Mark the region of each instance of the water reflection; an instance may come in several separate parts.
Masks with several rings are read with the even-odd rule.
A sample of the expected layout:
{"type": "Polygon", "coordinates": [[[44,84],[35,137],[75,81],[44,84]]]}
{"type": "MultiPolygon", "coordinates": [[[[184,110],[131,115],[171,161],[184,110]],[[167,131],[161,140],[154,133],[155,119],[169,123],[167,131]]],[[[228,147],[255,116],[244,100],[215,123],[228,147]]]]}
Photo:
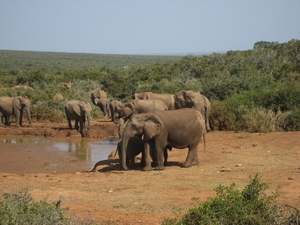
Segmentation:
{"type": "Polygon", "coordinates": [[[34,136],[24,136],[13,135],[7,136],[0,137],[1,143],[8,143],[15,144],[22,143],[33,144],[33,145],[41,143],[49,143],[47,149],[40,149],[45,151],[53,146],[54,149],[61,151],[70,153],[71,155],[75,157],[80,161],[92,162],[95,163],[101,160],[106,160],[111,151],[115,150],[118,142],[118,137],[113,137],[106,139],[102,141],[98,141],[94,139],[82,138],[58,139],[48,139],[44,137],[34,136]]]}
{"type": "Polygon", "coordinates": [[[7,136],[1,137],[0,139],[2,143],[10,143],[14,144],[19,143],[30,143],[34,144],[41,143],[50,143],[51,141],[45,138],[36,136],[25,135],[19,136],[21,135],[9,135],[7,136]]]}

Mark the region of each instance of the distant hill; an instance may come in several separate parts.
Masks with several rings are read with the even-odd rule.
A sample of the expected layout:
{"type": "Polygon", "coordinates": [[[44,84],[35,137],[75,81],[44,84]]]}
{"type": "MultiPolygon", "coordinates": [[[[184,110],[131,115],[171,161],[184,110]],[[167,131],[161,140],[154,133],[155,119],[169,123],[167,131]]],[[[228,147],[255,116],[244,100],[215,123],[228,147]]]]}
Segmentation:
{"type": "Polygon", "coordinates": [[[72,69],[89,68],[100,68],[104,67],[113,68],[121,68],[139,65],[141,65],[162,63],[179,60],[184,56],[180,55],[127,55],[101,54],[79,53],[48,52],[24,51],[0,50],[0,69],[14,69],[18,68],[23,69],[48,68],[55,69],[64,69],[68,68],[72,69]]]}

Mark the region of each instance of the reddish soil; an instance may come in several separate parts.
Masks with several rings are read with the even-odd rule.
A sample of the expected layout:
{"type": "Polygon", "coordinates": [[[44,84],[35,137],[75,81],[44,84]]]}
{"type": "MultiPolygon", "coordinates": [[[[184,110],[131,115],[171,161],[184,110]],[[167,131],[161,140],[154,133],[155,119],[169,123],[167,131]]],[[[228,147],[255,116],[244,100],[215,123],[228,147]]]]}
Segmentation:
{"type": "MultiPolygon", "coordinates": [[[[137,170],[120,171],[117,160],[101,162],[95,173],[86,173],[92,166],[78,161],[68,154],[49,148],[49,144],[43,143],[35,145],[26,143],[9,143],[9,140],[0,142],[0,196],[5,192],[14,192],[27,187],[32,196],[37,200],[47,197],[49,201],[57,201],[61,195],[63,200],[62,205],[69,208],[69,215],[76,215],[82,219],[89,218],[97,222],[112,220],[122,224],[160,224],[163,219],[173,217],[193,206],[193,198],[198,198],[201,202],[216,194],[214,190],[219,184],[226,185],[236,183],[238,188],[242,188],[249,182],[249,178],[257,172],[262,172],[262,179],[269,185],[268,194],[280,186],[281,194],[278,200],[283,203],[300,209],[300,132],[268,133],[253,133],[211,132],[206,135],[206,151],[203,146],[199,149],[200,165],[189,168],[181,168],[181,164],[186,159],[187,150],[173,149],[169,154],[169,164],[164,171],[156,171],[144,172],[137,170]],[[55,169],[49,165],[53,162],[59,162],[61,166],[55,169]]],[[[11,134],[18,135],[37,135],[52,138],[64,138],[81,139],[80,135],[74,130],[68,130],[66,124],[35,124],[31,126],[18,128],[13,126],[0,128],[1,137],[11,134]]],[[[111,122],[95,121],[85,137],[101,139],[117,135],[117,126],[111,122]]]]}

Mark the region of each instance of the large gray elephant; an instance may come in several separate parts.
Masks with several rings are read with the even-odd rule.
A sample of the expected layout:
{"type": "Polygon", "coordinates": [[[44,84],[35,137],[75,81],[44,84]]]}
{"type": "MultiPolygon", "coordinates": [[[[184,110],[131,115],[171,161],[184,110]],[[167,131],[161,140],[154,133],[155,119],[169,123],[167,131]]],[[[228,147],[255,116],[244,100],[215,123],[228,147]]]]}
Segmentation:
{"type": "MultiPolygon", "coordinates": [[[[4,116],[6,119],[6,125],[10,124],[10,123],[9,119],[11,115],[15,115],[16,119],[16,126],[22,126],[23,112],[23,110],[25,110],[28,116],[29,125],[32,121],[31,122],[30,104],[30,100],[26,97],[17,96],[15,97],[10,97],[2,96],[4,97],[0,97],[0,117],[4,116]]],[[[2,120],[1,118],[0,125],[3,126],[2,120]]]]}
{"type": "Polygon", "coordinates": [[[158,111],[149,113],[135,114],[130,118],[125,128],[123,135],[122,152],[121,157],[122,169],[127,170],[126,161],[126,150],[130,138],[136,135],[142,135],[143,140],[145,141],[144,146],[145,161],[146,165],[143,169],[145,171],[151,170],[151,160],[150,153],[151,141],[154,145],[154,154],[156,158],[155,160],[157,163],[156,170],[163,170],[164,153],[167,147],[173,147],[181,149],[188,148],[188,154],[186,160],[183,164],[183,167],[189,167],[199,163],[198,155],[197,151],[202,138],[206,132],[204,120],[200,112],[194,109],[186,108],[182,109],[166,111],[158,111]]]}
{"type": "Polygon", "coordinates": [[[140,93],[135,93],[134,97],[136,98],[134,99],[156,99],[161,100],[165,103],[169,110],[173,110],[175,109],[174,102],[174,95],[172,94],[165,93],[161,94],[150,92],[142,92],[140,93]]]}
{"type": "Polygon", "coordinates": [[[76,100],[71,100],[66,103],[64,109],[65,107],[65,111],[68,122],[69,129],[72,129],[71,120],[75,120],[75,129],[79,130],[79,131],[83,137],[84,135],[83,131],[86,129],[89,130],[90,128],[90,123],[91,115],[92,108],[90,104],[82,101],[76,100]],[[87,121],[87,126],[86,124],[87,121]]]}
{"type": "Polygon", "coordinates": [[[107,98],[107,95],[105,91],[99,88],[94,90],[93,90],[91,94],[91,99],[94,105],[96,105],[95,99],[97,98],[99,99],[103,98],[107,98]]]}
{"type": "Polygon", "coordinates": [[[206,96],[198,92],[192,91],[187,91],[183,90],[178,92],[174,95],[175,103],[175,109],[186,108],[193,108],[199,111],[202,115],[205,120],[206,130],[209,131],[211,130],[209,122],[209,118],[211,110],[211,106],[210,102],[206,96]]]}
{"type": "Polygon", "coordinates": [[[105,119],[111,118],[111,114],[109,104],[110,100],[106,98],[96,98],[94,99],[96,106],[98,106],[103,113],[105,119]]]}
{"type": "Polygon", "coordinates": [[[136,99],[134,100],[130,100],[129,102],[123,103],[119,101],[115,100],[113,100],[110,104],[111,113],[112,117],[112,121],[117,124],[118,124],[120,118],[127,120],[132,114],[149,112],[154,111],[164,111],[169,110],[164,102],[160,100],[154,99],[144,100],[136,99]]]}

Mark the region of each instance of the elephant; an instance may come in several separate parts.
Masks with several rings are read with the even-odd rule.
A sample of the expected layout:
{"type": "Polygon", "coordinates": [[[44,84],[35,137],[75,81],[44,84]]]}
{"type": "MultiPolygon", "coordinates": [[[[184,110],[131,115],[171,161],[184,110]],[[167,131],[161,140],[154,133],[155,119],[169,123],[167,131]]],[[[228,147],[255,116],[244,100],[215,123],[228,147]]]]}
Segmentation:
{"type": "Polygon", "coordinates": [[[124,105],[121,101],[117,100],[113,100],[109,102],[109,107],[111,115],[111,117],[112,121],[116,124],[119,124],[119,119],[123,117],[123,111],[124,105]]]}
{"type": "Polygon", "coordinates": [[[65,111],[68,122],[69,129],[72,129],[71,120],[75,120],[75,129],[79,129],[79,133],[80,131],[82,137],[84,137],[84,133],[82,132],[86,129],[89,130],[90,128],[90,123],[91,115],[92,108],[90,104],[82,101],[76,100],[69,100],[65,105],[65,111]],[[86,119],[87,121],[87,127],[86,124],[86,119]],[[79,125],[78,127],[78,123],[79,121],[79,125]]]}
{"type": "Polygon", "coordinates": [[[127,170],[126,159],[126,152],[128,143],[131,137],[138,135],[142,135],[142,140],[144,140],[145,167],[142,170],[147,171],[152,170],[151,166],[150,151],[151,144],[154,144],[154,154],[157,164],[155,168],[157,170],[163,170],[164,168],[163,163],[164,153],[168,147],[173,147],[181,149],[188,148],[188,154],[186,160],[183,164],[183,167],[188,167],[199,164],[198,154],[197,151],[202,138],[206,132],[205,126],[205,122],[200,112],[194,109],[188,108],[183,108],[183,109],[164,111],[159,111],[147,113],[135,114],[130,118],[126,126],[122,137],[123,143],[122,142],[121,167],[122,169],[127,170]]]}
{"type": "MultiPolygon", "coordinates": [[[[29,124],[31,124],[31,120],[30,105],[30,100],[25,96],[26,97],[18,96],[14,97],[10,97],[2,96],[4,97],[0,97],[0,114],[2,118],[3,115],[6,119],[6,125],[10,124],[10,117],[11,115],[15,115],[16,119],[16,126],[22,126],[23,112],[24,109],[26,111],[28,116],[29,124]]],[[[0,126],[3,126],[2,120],[1,118],[0,124],[0,126]]]]}
{"type": "Polygon", "coordinates": [[[111,118],[110,108],[109,106],[109,102],[110,100],[106,98],[95,98],[94,100],[96,104],[96,106],[98,106],[103,113],[105,119],[110,118],[111,118]]]}
{"type": "Polygon", "coordinates": [[[165,103],[168,108],[168,110],[173,110],[175,109],[174,100],[174,96],[175,95],[166,93],[160,94],[159,94],[151,92],[143,92],[139,93],[135,93],[134,98],[137,99],[157,99],[161,100],[165,103]]]}
{"type": "Polygon", "coordinates": [[[103,98],[107,98],[107,95],[105,91],[100,89],[100,88],[93,90],[91,94],[91,99],[94,105],[97,105],[95,101],[96,98],[100,99],[103,98]]]}
{"type": "MultiPolygon", "coordinates": [[[[136,168],[135,158],[141,153],[142,153],[141,163],[141,167],[145,167],[145,159],[143,149],[144,151],[144,141],[141,136],[142,135],[136,135],[132,137],[130,137],[128,142],[126,152],[126,161],[127,165],[128,163],[134,168],[136,168]]],[[[116,151],[114,156],[112,157],[117,157],[117,155],[119,155],[120,163],[121,166],[122,147],[123,143],[123,134],[129,120],[125,121],[121,119],[118,127],[119,141],[117,145],[117,151],[116,151]]],[[[167,146],[164,153],[164,165],[167,165],[168,154],[168,150],[172,150],[172,148],[168,146],[167,146]]],[[[155,155],[153,141],[150,146],[150,154],[151,158],[155,158],[154,153],[155,155]]]]}
{"type": "Polygon", "coordinates": [[[111,113],[112,117],[112,121],[117,124],[118,124],[120,118],[127,120],[132,114],[149,112],[154,111],[160,111],[160,110],[164,111],[168,110],[167,106],[166,105],[163,101],[156,99],[152,99],[144,100],[136,99],[134,100],[130,100],[129,102],[123,103],[117,100],[113,100],[110,104],[111,113]]]}
{"type": "Polygon", "coordinates": [[[201,112],[202,115],[205,120],[205,125],[208,132],[211,130],[209,122],[209,117],[211,109],[211,105],[210,102],[206,96],[198,92],[191,91],[187,91],[183,90],[183,91],[176,92],[174,96],[175,102],[175,109],[186,108],[193,108],[201,112]]]}

